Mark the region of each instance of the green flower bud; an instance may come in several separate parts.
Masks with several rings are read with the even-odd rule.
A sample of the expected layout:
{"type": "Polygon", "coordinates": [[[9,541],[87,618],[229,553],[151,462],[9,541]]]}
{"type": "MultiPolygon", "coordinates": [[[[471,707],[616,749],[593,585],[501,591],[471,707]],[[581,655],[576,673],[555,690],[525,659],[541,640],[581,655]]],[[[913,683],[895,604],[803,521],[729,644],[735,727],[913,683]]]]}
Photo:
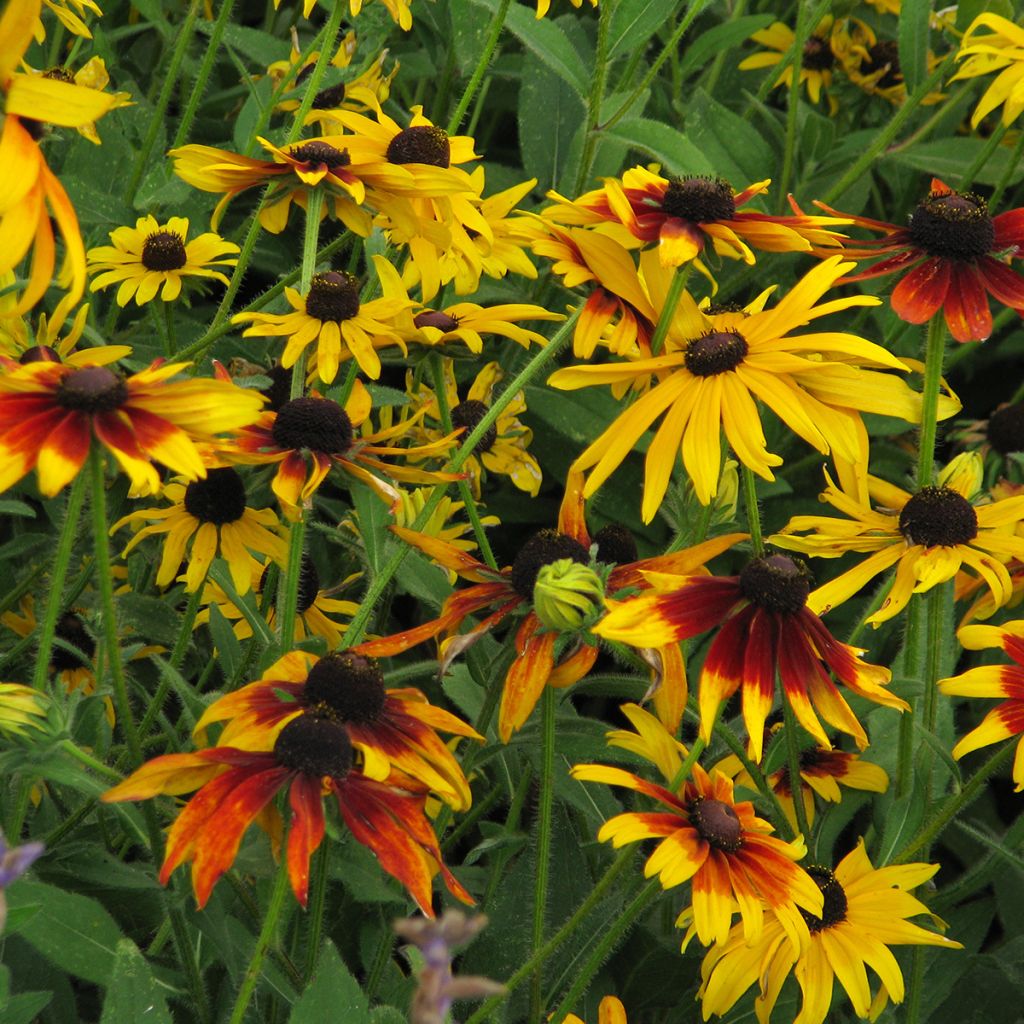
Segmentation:
{"type": "Polygon", "coordinates": [[[600,578],[594,570],[570,559],[566,558],[542,566],[537,575],[533,591],[533,608],[540,622],[548,628],[564,631],[579,629],[595,616],[603,606],[604,587],[600,578]]]}

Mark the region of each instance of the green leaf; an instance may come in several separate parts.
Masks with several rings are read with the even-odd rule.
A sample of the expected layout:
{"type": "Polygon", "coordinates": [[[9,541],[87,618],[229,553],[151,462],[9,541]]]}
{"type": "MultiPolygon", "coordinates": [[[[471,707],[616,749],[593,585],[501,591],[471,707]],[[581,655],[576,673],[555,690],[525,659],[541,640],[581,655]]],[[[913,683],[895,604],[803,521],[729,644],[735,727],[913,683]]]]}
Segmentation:
{"type": "Polygon", "coordinates": [[[126,622],[130,624],[140,636],[146,639],[169,645],[174,643],[178,630],[177,620],[173,614],[168,614],[168,600],[134,593],[119,596],[118,607],[126,622]]]}
{"type": "Polygon", "coordinates": [[[1012,0],[960,0],[956,7],[956,18],[955,27],[958,32],[965,32],[978,15],[984,13],[993,13],[1014,21],[1014,9],[1012,0]]]}
{"type": "MultiPolygon", "coordinates": [[[[288,48],[284,35],[278,36],[229,22],[224,27],[222,39],[224,44],[230,46],[253,61],[257,67],[265,68],[272,63],[287,56],[288,48]]],[[[202,34],[209,35],[213,32],[214,22],[199,18],[196,23],[197,30],[202,34]]]]}
{"type": "Polygon", "coordinates": [[[927,75],[927,58],[932,0],[903,0],[900,10],[898,34],[898,51],[900,68],[905,80],[908,92],[914,91],[927,75]]]}
{"type": "Polygon", "coordinates": [[[585,106],[575,90],[537,58],[528,55],[523,61],[518,103],[518,134],[520,151],[526,175],[537,178],[539,188],[545,190],[557,186],[564,172],[575,174],[575,163],[569,159],[577,130],[582,128],[585,118],[585,106]]]}
{"type": "Polygon", "coordinates": [[[148,1024],[171,1024],[171,1019],[162,990],[155,980],[149,965],[134,943],[126,939],[118,943],[113,971],[104,1002],[100,1024],[122,1024],[129,1021],[144,1021],[148,1024]]]}
{"type": "Polygon", "coordinates": [[[461,75],[468,78],[472,72],[480,53],[482,53],[492,18],[472,0],[449,0],[448,8],[450,13],[452,39],[451,43],[461,75]]]}
{"type": "Polygon", "coordinates": [[[621,0],[613,9],[609,34],[611,41],[608,52],[609,61],[622,54],[627,54],[641,46],[669,21],[677,6],[675,0],[621,0]]]}
{"type": "Polygon", "coordinates": [[[715,169],[708,161],[705,155],[693,141],[681,132],[661,122],[642,117],[624,118],[601,134],[605,137],[626,143],[633,149],[647,157],[657,160],[661,164],[664,173],[698,175],[715,173],[715,169]]]}
{"type": "Polygon", "coordinates": [[[330,1020],[343,1021],[347,1024],[370,1024],[371,1020],[367,998],[339,955],[333,943],[328,940],[320,957],[317,970],[308,986],[294,1006],[288,1024],[318,1024],[330,1020]]]}
{"type": "Polygon", "coordinates": [[[385,503],[366,486],[361,484],[352,484],[350,488],[354,512],[357,519],[369,570],[369,579],[376,577],[385,561],[385,550],[392,535],[387,528],[392,519],[385,503]]]}
{"type": "Polygon", "coordinates": [[[8,500],[0,501],[0,515],[25,517],[30,518],[36,518],[36,513],[30,506],[23,502],[14,499],[8,500]]]}
{"type": "Polygon", "coordinates": [[[68,973],[96,984],[105,985],[110,981],[119,944],[123,938],[121,930],[115,921],[99,903],[87,897],[37,881],[21,879],[7,891],[7,898],[12,908],[33,904],[39,904],[41,909],[21,925],[18,935],[40,954],[68,973]]]}
{"type": "Polygon", "coordinates": [[[232,679],[241,662],[242,656],[241,646],[234,632],[231,624],[215,602],[209,605],[209,629],[215,645],[221,669],[226,679],[232,679]]]}
{"type": "Polygon", "coordinates": [[[34,1024],[40,1013],[52,1001],[53,993],[49,991],[34,991],[13,995],[0,1004],[0,1018],[6,1024],[34,1024]]]}
{"type": "Polygon", "coordinates": [[[689,98],[686,114],[687,136],[713,168],[713,173],[726,177],[737,190],[768,176],[778,160],[777,154],[757,129],[699,88],[689,98]]]}
{"type": "Polygon", "coordinates": [[[911,792],[901,797],[893,797],[894,787],[875,804],[876,821],[882,821],[882,833],[875,859],[876,863],[880,866],[888,863],[899,850],[909,844],[923,822],[926,804],[919,786],[915,785],[911,792]]]}
{"type": "MultiPolygon", "coordinates": [[[[524,5],[512,4],[508,10],[505,26],[521,43],[543,63],[571,86],[581,99],[587,95],[590,74],[583,59],[573,46],[563,29],[549,19],[537,20],[532,9],[524,5]]],[[[494,12],[498,9],[499,0],[474,0],[494,12]]]]}
{"type": "Polygon", "coordinates": [[[744,16],[725,22],[707,30],[694,37],[692,41],[684,50],[679,65],[679,75],[683,79],[694,71],[702,67],[712,59],[738,45],[760,30],[766,27],[775,20],[774,14],[744,16]]]}
{"type": "MultiPolygon", "coordinates": [[[[949,138],[940,140],[920,143],[910,147],[887,154],[882,158],[955,183],[974,162],[986,141],[976,138],[949,138]]],[[[976,183],[992,186],[996,185],[1009,168],[1011,153],[1007,147],[1000,146],[990,156],[983,167],[973,176],[976,183]]],[[[1024,179],[1024,163],[1012,169],[1009,181],[1012,186],[1024,179]]]]}
{"type": "Polygon", "coordinates": [[[377,1006],[371,1012],[369,1018],[371,1024],[406,1024],[408,1017],[399,1010],[391,1006],[377,1006]]]}

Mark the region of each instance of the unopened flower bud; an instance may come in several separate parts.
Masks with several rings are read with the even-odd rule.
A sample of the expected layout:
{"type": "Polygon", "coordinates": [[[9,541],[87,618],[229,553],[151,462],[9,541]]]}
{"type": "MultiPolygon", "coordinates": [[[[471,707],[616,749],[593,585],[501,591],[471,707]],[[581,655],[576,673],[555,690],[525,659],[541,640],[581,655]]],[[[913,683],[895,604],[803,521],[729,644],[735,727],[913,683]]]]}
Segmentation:
{"type": "Polygon", "coordinates": [[[549,628],[565,631],[579,629],[600,610],[603,604],[604,589],[602,581],[595,571],[587,566],[566,558],[542,566],[538,572],[533,591],[533,608],[540,622],[549,628]]]}

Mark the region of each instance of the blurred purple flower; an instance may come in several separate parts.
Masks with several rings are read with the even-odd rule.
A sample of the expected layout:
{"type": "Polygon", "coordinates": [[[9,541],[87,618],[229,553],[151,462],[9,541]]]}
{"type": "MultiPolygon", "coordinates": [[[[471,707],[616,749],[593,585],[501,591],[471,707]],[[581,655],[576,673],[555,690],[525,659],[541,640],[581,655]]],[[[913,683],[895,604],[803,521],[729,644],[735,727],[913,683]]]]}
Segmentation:
{"type": "Polygon", "coordinates": [[[4,890],[14,881],[25,873],[31,865],[44,851],[44,845],[39,842],[32,842],[16,847],[9,847],[0,833],[0,934],[4,931],[7,913],[6,900],[4,890]]]}

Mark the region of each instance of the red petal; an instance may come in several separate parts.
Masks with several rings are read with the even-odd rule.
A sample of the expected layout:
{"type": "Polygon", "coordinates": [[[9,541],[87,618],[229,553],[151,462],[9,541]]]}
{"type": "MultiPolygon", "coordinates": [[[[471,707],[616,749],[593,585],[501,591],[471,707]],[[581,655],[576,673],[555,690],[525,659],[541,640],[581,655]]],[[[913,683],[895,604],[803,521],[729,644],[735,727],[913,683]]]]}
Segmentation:
{"type": "Polygon", "coordinates": [[[289,794],[289,802],[292,812],[292,817],[287,846],[287,860],[289,877],[294,894],[301,905],[307,906],[310,858],[322,841],[325,830],[325,824],[321,792],[320,778],[299,774],[293,782],[289,794]]]}
{"type": "Polygon", "coordinates": [[[1015,246],[1024,247],[1024,208],[1019,208],[1002,213],[992,219],[995,230],[994,247],[997,251],[1015,246]]]}
{"type": "Polygon", "coordinates": [[[652,609],[653,613],[672,629],[672,640],[676,641],[690,638],[711,628],[722,621],[728,612],[741,598],[738,586],[738,577],[717,578],[704,576],[685,577],[679,589],[659,595],[652,609]]]}
{"type": "Polygon", "coordinates": [[[907,273],[898,283],[891,296],[891,306],[901,319],[916,324],[927,322],[945,303],[951,275],[950,262],[937,258],[931,258],[907,273]]]}
{"type": "Polygon", "coordinates": [[[498,732],[503,742],[508,743],[513,733],[521,728],[533,710],[554,668],[554,646],[558,635],[554,630],[538,634],[539,623],[532,613],[521,626],[516,638],[517,656],[506,675],[499,714],[498,732]]]}
{"type": "Polygon", "coordinates": [[[957,342],[982,341],[990,336],[993,326],[986,290],[974,264],[958,262],[952,265],[950,282],[944,305],[944,313],[947,325],[957,342]]]}
{"type": "Polygon", "coordinates": [[[986,256],[979,263],[979,269],[985,285],[994,297],[1003,304],[1015,309],[1024,308],[1024,278],[1008,265],[986,256]]]}

